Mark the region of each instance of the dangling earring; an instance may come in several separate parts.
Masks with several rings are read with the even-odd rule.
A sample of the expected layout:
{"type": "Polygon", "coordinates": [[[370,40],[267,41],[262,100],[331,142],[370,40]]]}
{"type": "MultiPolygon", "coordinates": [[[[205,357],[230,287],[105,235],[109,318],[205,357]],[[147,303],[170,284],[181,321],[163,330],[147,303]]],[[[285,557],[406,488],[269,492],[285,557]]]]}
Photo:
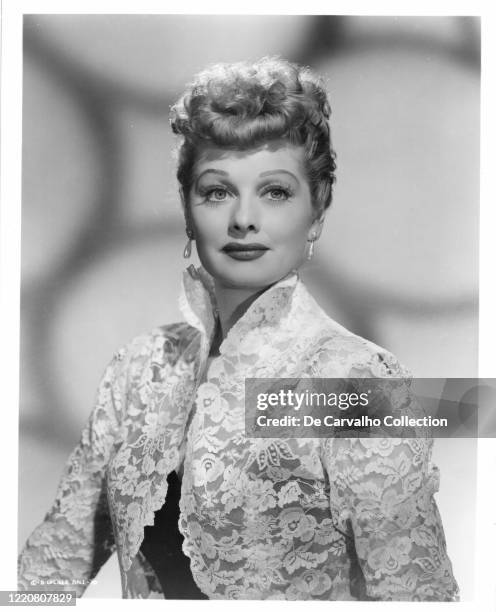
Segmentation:
{"type": "Polygon", "coordinates": [[[192,240],[195,238],[191,229],[187,228],[186,230],[186,234],[188,238],[188,240],[185,246],[183,253],[183,257],[187,259],[191,256],[191,254],[192,240]]]}
{"type": "Polygon", "coordinates": [[[313,233],[311,237],[308,241],[310,242],[309,251],[308,249],[307,259],[308,261],[312,259],[314,252],[314,244],[316,240],[316,235],[314,234],[313,233]]]}

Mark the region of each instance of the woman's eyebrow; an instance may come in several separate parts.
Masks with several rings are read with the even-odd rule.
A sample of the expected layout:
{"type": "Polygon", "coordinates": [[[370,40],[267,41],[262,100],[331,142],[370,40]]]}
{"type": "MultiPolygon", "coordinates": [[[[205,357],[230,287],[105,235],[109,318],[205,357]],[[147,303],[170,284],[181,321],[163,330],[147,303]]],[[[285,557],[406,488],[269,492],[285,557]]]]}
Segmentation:
{"type": "Polygon", "coordinates": [[[214,173],[219,174],[224,176],[228,176],[228,172],[218,169],[210,168],[203,171],[196,177],[195,182],[196,182],[203,176],[208,173],[214,173]]]}
{"type": "Polygon", "coordinates": [[[291,172],[285,169],[273,169],[275,170],[266,171],[259,174],[260,177],[266,176],[272,174],[280,173],[284,173],[289,175],[298,183],[300,182],[299,181],[297,177],[291,172]]]}

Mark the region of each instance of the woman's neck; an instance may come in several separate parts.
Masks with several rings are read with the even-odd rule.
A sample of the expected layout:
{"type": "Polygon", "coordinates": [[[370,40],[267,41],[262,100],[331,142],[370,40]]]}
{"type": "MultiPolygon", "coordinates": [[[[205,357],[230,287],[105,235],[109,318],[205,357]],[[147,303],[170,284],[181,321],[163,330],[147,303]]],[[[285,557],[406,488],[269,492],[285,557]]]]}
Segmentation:
{"type": "Polygon", "coordinates": [[[227,335],[232,326],[243,316],[250,306],[268,287],[257,290],[249,289],[241,289],[222,286],[221,284],[216,281],[215,286],[216,299],[219,317],[220,327],[217,331],[215,340],[220,344],[227,335]]]}

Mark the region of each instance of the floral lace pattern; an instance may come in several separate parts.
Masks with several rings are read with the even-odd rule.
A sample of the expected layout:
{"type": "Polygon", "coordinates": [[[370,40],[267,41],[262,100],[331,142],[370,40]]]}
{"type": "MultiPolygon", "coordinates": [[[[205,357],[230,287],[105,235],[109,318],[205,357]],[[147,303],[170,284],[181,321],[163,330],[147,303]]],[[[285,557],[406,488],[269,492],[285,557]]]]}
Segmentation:
{"type": "MultiPolygon", "coordinates": [[[[165,326],[135,340],[112,360],[101,382],[97,403],[79,444],[69,459],[51,512],[30,537],[19,559],[19,588],[27,588],[35,577],[93,577],[114,549],[118,552],[124,598],[161,596],[160,584],[140,550],[145,526],[153,524],[155,511],[163,505],[167,491],[167,475],[184,463],[179,523],[194,579],[204,594],[213,599],[457,600],[458,590],[447,554],[442,525],[433,496],[438,486],[437,468],[431,464],[432,439],[248,439],[244,433],[244,382],[246,377],[403,377],[409,375],[391,354],[352,333],[328,318],[293,272],[262,294],[229,332],[220,347],[220,355],[205,369],[215,326],[215,302],[211,280],[203,269],[185,271],[180,304],[187,323],[165,326]]],[[[403,383],[398,404],[402,410],[414,410],[407,385],[403,383]]]]}
{"type": "Polygon", "coordinates": [[[19,590],[66,589],[75,591],[80,597],[101,566],[115,549],[115,543],[105,495],[104,483],[105,471],[119,426],[122,412],[124,382],[128,362],[125,350],[116,354],[107,368],[99,385],[95,407],[82,433],[79,443],[69,457],[57,490],[55,501],[41,524],[36,528],[27,541],[18,561],[19,590]]]}

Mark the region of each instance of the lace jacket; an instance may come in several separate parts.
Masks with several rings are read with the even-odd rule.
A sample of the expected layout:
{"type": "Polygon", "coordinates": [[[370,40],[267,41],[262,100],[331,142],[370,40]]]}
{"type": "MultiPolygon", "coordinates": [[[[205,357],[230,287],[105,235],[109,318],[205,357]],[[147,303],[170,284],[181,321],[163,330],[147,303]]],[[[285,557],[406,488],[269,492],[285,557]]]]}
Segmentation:
{"type": "Polygon", "coordinates": [[[207,371],[206,366],[216,322],[212,280],[204,270],[190,266],[184,274],[180,305],[187,322],[163,326],[133,340],[113,357],[100,382],[97,400],[79,442],[67,462],[52,507],[27,541],[18,559],[19,590],[63,588],[81,593],[112,553],[117,551],[124,598],[163,597],[159,581],[140,549],[145,526],[154,524],[154,512],[162,507],[167,493],[167,475],[184,463],[179,524],[194,579],[202,592],[212,599],[458,600],[458,589],[447,553],[440,516],[433,495],[438,487],[438,471],[431,461],[432,439],[333,439],[329,438],[259,439],[244,436],[244,377],[400,377],[408,374],[390,353],[346,330],[327,316],[295,273],[291,273],[261,295],[231,329],[207,371]]]}

